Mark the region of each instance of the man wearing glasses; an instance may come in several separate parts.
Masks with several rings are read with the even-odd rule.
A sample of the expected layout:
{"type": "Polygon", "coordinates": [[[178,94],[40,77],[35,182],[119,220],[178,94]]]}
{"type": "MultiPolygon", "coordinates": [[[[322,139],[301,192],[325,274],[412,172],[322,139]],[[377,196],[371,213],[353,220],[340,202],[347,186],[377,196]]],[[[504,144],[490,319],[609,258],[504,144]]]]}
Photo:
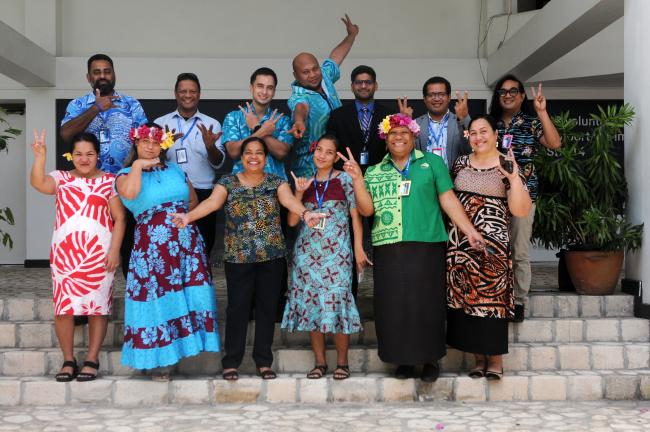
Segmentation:
{"type": "Polygon", "coordinates": [[[527,180],[527,184],[533,204],[529,216],[511,218],[510,233],[514,278],[515,308],[514,322],[522,322],[531,284],[531,270],[529,253],[538,184],[534,163],[534,158],[541,145],[549,149],[558,149],[561,145],[561,139],[546,109],[546,99],[543,94],[541,83],[536,90],[532,87],[534,113],[530,108],[522,82],[513,75],[506,75],[496,83],[489,114],[497,120],[499,149],[505,153],[511,148],[521,172],[527,180]]]}
{"type": "MultiPolygon", "coordinates": [[[[387,153],[385,143],[378,135],[378,125],[391,111],[386,107],[376,102],[373,98],[378,86],[374,69],[365,65],[359,65],[351,72],[351,90],[355,97],[354,103],[345,105],[332,111],[327,126],[327,131],[338,138],[341,149],[349,147],[355,159],[359,164],[364,173],[368,166],[379,163],[387,153]]],[[[339,170],[342,166],[342,161],[339,161],[339,170]]]]}
{"type": "MultiPolygon", "coordinates": [[[[458,156],[471,153],[471,148],[464,136],[464,131],[469,124],[470,118],[468,114],[468,91],[463,92],[465,97],[461,98],[459,92],[456,92],[457,100],[455,106],[455,113],[449,110],[451,99],[451,83],[443,77],[436,76],[428,79],[423,86],[423,98],[427,113],[417,118],[416,121],[420,128],[420,133],[416,138],[415,148],[421,151],[433,153],[443,158],[446,165],[450,170],[458,156]]],[[[412,113],[412,109],[405,107],[406,103],[400,102],[400,111],[404,113],[406,109],[412,113]]]]}

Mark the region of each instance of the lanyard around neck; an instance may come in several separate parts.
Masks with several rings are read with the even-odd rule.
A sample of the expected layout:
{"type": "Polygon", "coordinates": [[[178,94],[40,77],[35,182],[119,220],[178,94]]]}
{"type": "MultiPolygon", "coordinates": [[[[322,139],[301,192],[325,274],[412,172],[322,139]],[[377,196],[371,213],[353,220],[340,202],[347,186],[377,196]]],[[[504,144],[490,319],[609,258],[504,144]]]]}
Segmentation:
{"type": "Polygon", "coordinates": [[[329,173],[327,181],[326,181],[324,186],[322,195],[319,196],[317,185],[317,175],[315,172],[313,181],[314,187],[314,191],[318,209],[320,210],[322,208],[325,196],[325,194],[329,186],[331,178],[333,172],[333,168],[332,168],[329,173]]]}

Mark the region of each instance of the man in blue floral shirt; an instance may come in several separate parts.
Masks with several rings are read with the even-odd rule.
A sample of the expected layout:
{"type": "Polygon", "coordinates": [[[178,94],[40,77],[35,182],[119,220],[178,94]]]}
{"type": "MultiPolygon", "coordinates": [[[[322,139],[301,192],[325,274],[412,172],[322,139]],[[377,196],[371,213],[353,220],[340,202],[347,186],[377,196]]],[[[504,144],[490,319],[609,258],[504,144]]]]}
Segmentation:
{"type": "Polygon", "coordinates": [[[312,142],[317,140],[325,133],[330,112],[342,105],[333,84],[341,77],[339,67],[349,52],[359,31],[358,26],[352,23],[346,14],[342,20],[346,27],[347,35],[333,50],[321,66],[313,54],[302,52],[293,59],[293,72],[295,80],[292,84],[292,93],[288,101],[288,105],[292,112],[294,124],[290,131],[296,139],[292,152],[291,169],[297,177],[310,177],[314,172],[313,162],[309,149],[312,142]]]}
{"type": "Polygon", "coordinates": [[[100,142],[99,168],[104,171],[116,174],[120,170],[131,148],[129,137],[130,129],[147,123],[147,118],[140,104],[135,98],[116,92],[114,88],[116,80],[112,59],[105,54],[95,54],[87,60],[87,80],[94,91],[73,100],[68,104],[65,115],[61,122],[61,136],[67,142],[76,134],[86,131],[95,134],[100,142]]]}

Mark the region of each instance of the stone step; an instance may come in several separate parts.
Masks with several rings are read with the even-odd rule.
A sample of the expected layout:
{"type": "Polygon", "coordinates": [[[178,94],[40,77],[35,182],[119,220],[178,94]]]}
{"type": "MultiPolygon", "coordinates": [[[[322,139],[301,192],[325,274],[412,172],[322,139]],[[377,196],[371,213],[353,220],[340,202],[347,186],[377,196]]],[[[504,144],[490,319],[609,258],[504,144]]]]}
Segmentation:
{"type": "MultiPolygon", "coordinates": [[[[526,312],[526,317],[545,318],[586,318],[609,317],[633,317],[633,296],[619,293],[609,296],[580,296],[573,293],[549,292],[537,292],[531,294],[526,312]]],[[[9,321],[52,320],[53,316],[52,298],[36,298],[32,297],[18,298],[3,296],[0,300],[0,322],[9,321]]],[[[360,297],[357,302],[361,315],[368,319],[373,318],[372,297],[360,297]]],[[[113,316],[116,319],[123,319],[124,301],[123,296],[115,296],[113,316]]],[[[225,316],[226,298],[218,298],[218,316],[225,316]]]]}
{"type": "Polygon", "coordinates": [[[209,404],[218,405],[230,403],[358,403],[421,401],[449,401],[470,402],[493,401],[590,401],[606,399],[611,400],[650,400],[650,370],[636,371],[573,371],[536,373],[524,372],[505,375],[501,381],[490,381],[445,373],[434,383],[425,383],[418,379],[397,380],[385,374],[355,374],[347,380],[337,381],[330,377],[318,380],[307,380],[303,374],[279,375],[278,379],[265,381],[257,377],[241,376],[236,383],[213,377],[176,377],[168,383],[155,382],[146,377],[125,377],[104,376],[93,382],[56,383],[51,377],[0,378],[0,406],[23,405],[29,406],[94,404],[121,407],[158,406],[172,404],[209,404]]]}
{"type": "MultiPolygon", "coordinates": [[[[633,370],[650,368],[650,343],[629,343],[606,342],[585,344],[527,344],[515,343],[510,345],[508,354],[504,356],[504,370],[509,371],[549,371],[572,370],[633,370]]],[[[8,349],[0,350],[0,376],[35,376],[52,375],[58,372],[63,360],[62,354],[55,347],[46,349],[8,349]]],[[[274,346],[274,368],[280,373],[304,373],[313,367],[314,361],[312,351],[305,347],[274,346]]],[[[375,373],[391,372],[395,366],[383,362],[379,359],[376,346],[352,346],[349,351],[349,364],[352,372],[375,373]]],[[[203,353],[197,356],[183,359],[177,368],[180,373],[197,375],[204,374],[215,374],[221,371],[221,353],[203,353]]],[[[140,372],[120,365],[121,350],[113,347],[101,351],[99,358],[101,373],[120,376],[137,374],[140,372]]],[[[441,361],[441,369],[446,372],[456,372],[470,370],[474,365],[474,356],[450,348],[446,356],[441,361]]],[[[253,349],[249,347],[240,370],[247,373],[253,373],[255,369],[250,353],[253,349]]],[[[336,351],[330,347],[327,352],[328,364],[336,365],[336,351]]],[[[77,349],[75,354],[80,363],[85,356],[85,349],[77,349]]]]}
{"type": "MultiPolygon", "coordinates": [[[[640,318],[622,317],[614,318],[531,318],[517,324],[511,322],[509,330],[510,342],[519,343],[544,342],[650,342],[650,321],[640,318]]],[[[0,321],[0,348],[48,348],[58,346],[53,321],[0,321]]],[[[309,333],[305,332],[289,333],[281,330],[280,324],[275,324],[275,340],[279,343],[292,346],[310,346],[309,333]]],[[[377,343],[374,321],[363,321],[364,329],[361,333],[351,335],[351,344],[365,345],[377,343]]],[[[116,320],[109,323],[106,337],[104,341],[104,346],[122,346],[123,322],[116,320]]],[[[77,347],[87,346],[88,326],[77,326],[75,330],[75,343],[77,347]]],[[[250,322],[247,343],[252,345],[255,323],[250,322]]],[[[222,316],[218,323],[222,341],[224,337],[225,324],[222,316]]]]}

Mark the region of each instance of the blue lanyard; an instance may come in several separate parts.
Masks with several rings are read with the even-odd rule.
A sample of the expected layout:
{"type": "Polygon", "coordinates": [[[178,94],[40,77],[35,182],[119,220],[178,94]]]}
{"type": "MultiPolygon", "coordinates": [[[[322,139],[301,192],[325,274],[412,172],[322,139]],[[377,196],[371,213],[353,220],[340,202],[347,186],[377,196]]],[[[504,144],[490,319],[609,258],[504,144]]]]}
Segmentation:
{"type": "Polygon", "coordinates": [[[411,155],[409,155],[409,158],[406,165],[403,170],[400,170],[393,161],[392,165],[399,173],[402,177],[403,180],[406,180],[407,177],[409,172],[411,159],[411,155]]]}
{"type": "Polygon", "coordinates": [[[184,141],[190,134],[196,124],[198,120],[198,117],[194,117],[194,119],[190,127],[187,132],[183,132],[182,130],[182,126],[180,120],[180,115],[177,119],[178,133],[183,133],[183,136],[179,138],[179,140],[182,147],[184,142],[184,141]]]}
{"type": "Polygon", "coordinates": [[[429,144],[427,150],[431,152],[434,142],[436,146],[440,147],[439,142],[443,134],[444,130],[447,126],[449,116],[449,112],[447,112],[440,123],[439,122],[440,126],[438,130],[438,134],[435,134],[433,125],[434,121],[429,118],[428,124],[429,138],[429,144]]]}
{"type": "Polygon", "coordinates": [[[315,197],[317,202],[317,206],[319,210],[322,208],[325,196],[325,194],[329,186],[331,178],[333,171],[333,169],[331,169],[327,180],[323,189],[323,193],[320,197],[317,188],[317,181],[316,174],[314,174],[314,181],[313,179],[315,197]]]}

